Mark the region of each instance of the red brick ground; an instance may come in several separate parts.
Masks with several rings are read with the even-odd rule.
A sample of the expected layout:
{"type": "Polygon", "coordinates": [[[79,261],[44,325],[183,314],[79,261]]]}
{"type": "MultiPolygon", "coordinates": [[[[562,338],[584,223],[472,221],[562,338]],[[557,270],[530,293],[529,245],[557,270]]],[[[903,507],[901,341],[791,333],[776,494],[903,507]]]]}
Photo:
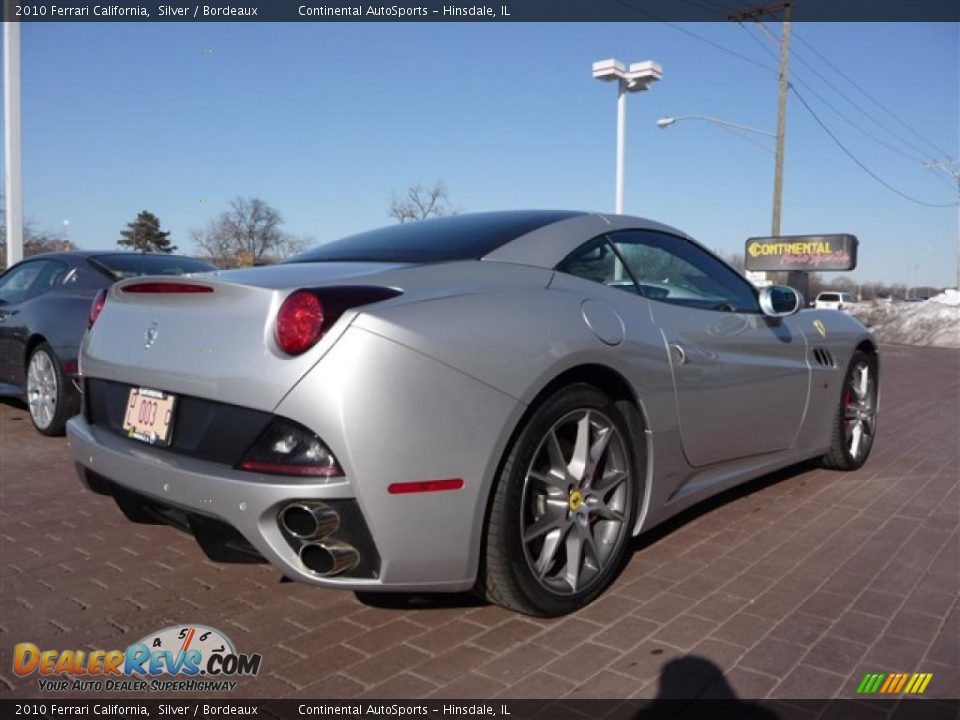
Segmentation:
{"type": "Polygon", "coordinates": [[[351,595],[282,581],[270,567],[209,563],[191,538],[167,527],[127,523],[111,500],[80,489],[61,440],[35,434],[23,408],[0,403],[0,695],[37,696],[36,679],[16,680],[11,670],[13,644],[27,640],[46,648],[120,648],[168,624],[197,622],[222,629],[241,651],[264,654],[261,676],[240,683],[234,697],[654,697],[660,689],[661,670],[672,660],[695,654],[712,662],[700,673],[689,662],[667,693],[715,695],[728,683],[740,697],[850,697],[865,672],[933,672],[927,696],[956,696],[960,683],[960,537],[960,352],[887,346],[883,352],[883,393],[879,432],[873,455],[862,471],[846,474],[803,468],[761,479],[643,539],[624,573],[601,599],[575,616],[550,621],[531,619],[457,597],[394,599],[389,607],[374,607],[351,595]]]}

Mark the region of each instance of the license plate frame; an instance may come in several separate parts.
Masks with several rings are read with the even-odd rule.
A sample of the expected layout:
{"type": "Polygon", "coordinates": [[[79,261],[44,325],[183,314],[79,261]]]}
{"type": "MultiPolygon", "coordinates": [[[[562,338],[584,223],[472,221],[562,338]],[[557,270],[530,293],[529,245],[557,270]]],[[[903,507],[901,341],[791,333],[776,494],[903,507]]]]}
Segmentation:
{"type": "Polygon", "coordinates": [[[144,387],[132,386],[129,390],[122,428],[127,437],[157,447],[169,447],[172,441],[177,398],[175,394],[144,387]]]}

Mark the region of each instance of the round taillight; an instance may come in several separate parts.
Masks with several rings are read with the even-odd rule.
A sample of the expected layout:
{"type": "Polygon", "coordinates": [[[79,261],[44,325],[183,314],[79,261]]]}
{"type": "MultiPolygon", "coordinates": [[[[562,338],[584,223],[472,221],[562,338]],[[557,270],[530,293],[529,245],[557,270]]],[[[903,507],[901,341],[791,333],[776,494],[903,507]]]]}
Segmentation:
{"type": "Polygon", "coordinates": [[[283,351],[292,355],[300,354],[314,345],[320,337],[324,318],[322,304],[315,294],[304,290],[299,290],[288,296],[281,306],[277,316],[276,329],[276,341],[283,351]]]}
{"type": "Polygon", "coordinates": [[[88,320],[88,328],[92,327],[100,314],[104,306],[108,292],[107,289],[100,289],[94,299],[90,308],[88,320]]]}

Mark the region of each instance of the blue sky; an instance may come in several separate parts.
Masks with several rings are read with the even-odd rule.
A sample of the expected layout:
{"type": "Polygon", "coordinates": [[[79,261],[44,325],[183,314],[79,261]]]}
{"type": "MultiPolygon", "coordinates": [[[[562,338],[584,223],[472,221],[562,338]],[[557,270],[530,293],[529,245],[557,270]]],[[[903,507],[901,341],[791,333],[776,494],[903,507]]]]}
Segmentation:
{"type": "MultiPolygon", "coordinates": [[[[287,230],[320,242],[389,222],[386,211],[391,192],[416,181],[445,180],[455,205],[464,210],[543,207],[613,210],[615,90],[590,78],[591,61],[616,56],[628,61],[654,59],[664,66],[664,78],[652,91],[629,97],[626,211],[673,224],[722,252],[740,251],[747,236],[769,234],[774,154],[705,122],[687,121],[661,131],[654,123],[659,116],[701,113],[773,131],[776,121],[776,76],[662,24],[341,24],[198,24],[24,24],[21,28],[25,214],[47,229],[65,226],[69,237],[83,248],[112,248],[125,224],[144,208],[156,213],[182,250],[192,250],[187,232],[213,219],[235,195],[261,196],[284,213],[287,230]]],[[[852,164],[791,96],[789,106],[782,233],[854,232],[861,240],[859,278],[919,284],[952,285],[956,258],[957,208],[925,208],[897,197],[852,164]]],[[[955,24],[795,24],[795,32],[927,139],[955,157],[958,153],[958,28],[955,24]]],[[[939,154],[858,93],[799,41],[791,69],[851,120],[916,159],[904,157],[868,138],[799,86],[818,114],[864,163],[899,190],[930,203],[951,203],[957,192],[918,163],[939,154]],[[920,153],[881,129],[801,64],[804,58],[920,153]]],[[[683,26],[768,66],[775,63],[758,41],[738,25],[714,23],[683,26]]]]}

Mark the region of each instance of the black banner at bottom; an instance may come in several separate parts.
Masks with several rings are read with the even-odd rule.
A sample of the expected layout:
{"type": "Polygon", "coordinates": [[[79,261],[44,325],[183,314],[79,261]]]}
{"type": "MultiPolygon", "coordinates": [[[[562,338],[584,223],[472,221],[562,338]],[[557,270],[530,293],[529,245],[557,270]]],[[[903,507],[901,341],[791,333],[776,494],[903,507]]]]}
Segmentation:
{"type": "Polygon", "coordinates": [[[129,718],[225,718],[256,717],[280,720],[311,718],[436,718],[485,718],[501,720],[670,720],[695,720],[701,718],[716,720],[793,720],[822,718],[826,720],[882,720],[933,720],[957,718],[960,713],[960,699],[910,699],[750,700],[734,698],[708,699],[605,700],[343,700],[238,700],[227,702],[219,700],[74,700],[45,698],[36,700],[0,699],[0,718],[55,718],[78,717],[129,718]]]}

